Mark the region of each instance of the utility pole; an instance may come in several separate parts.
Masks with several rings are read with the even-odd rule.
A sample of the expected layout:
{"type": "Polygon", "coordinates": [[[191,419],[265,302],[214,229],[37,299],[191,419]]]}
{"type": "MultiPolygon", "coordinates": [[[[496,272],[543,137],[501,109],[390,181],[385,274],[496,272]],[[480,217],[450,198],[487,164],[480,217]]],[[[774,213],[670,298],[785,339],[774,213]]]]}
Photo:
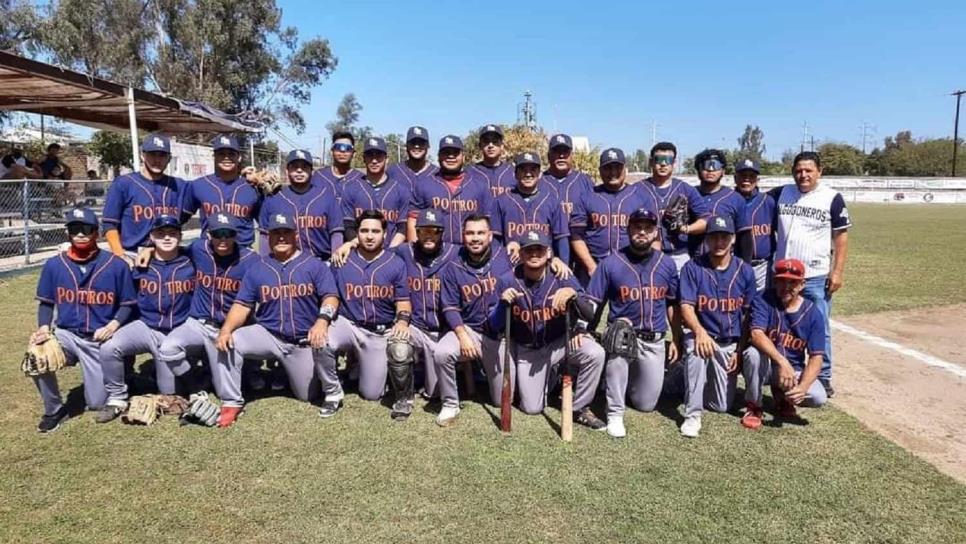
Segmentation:
{"type": "Polygon", "coordinates": [[[524,102],[518,106],[518,122],[524,125],[529,131],[533,131],[537,129],[536,112],[536,106],[532,99],[533,95],[531,91],[528,90],[524,92],[524,102]]]}
{"type": "Polygon", "coordinates": [[[958,130],[959,126],[960,104],[963,93],[966,94],[966,90],[959,90],[951,93],[952,96],[956,96],[956,109],[954,123],[954,139],[953,144],[952,167],[951,169],[952,173],[952,177],[956,177],[956,166],[958,146],[958,130]]]}
{"type": "Polygon", "coordinates": [[[651,124],[651,145],[652,149],[657,142],[657,133],[658,123],[652,119],[651,124]]]}
{"type": "Polygon", "coordinates": [[[808,131],[808,125],[806,120],[803,124],[803,133],[802,140],[800,148],[800,152],[804,152],[806,144],[809,140],[808,131]]]}
{"type": "Polygon", "coordinates": [[[876,131],[876,127],[870,124],[863,120],[860,130],[861,135],[860,138],[862,153],[865,154],[867,153],[867,148],[869,143],[874,140],[874,135],[876,131]]]}

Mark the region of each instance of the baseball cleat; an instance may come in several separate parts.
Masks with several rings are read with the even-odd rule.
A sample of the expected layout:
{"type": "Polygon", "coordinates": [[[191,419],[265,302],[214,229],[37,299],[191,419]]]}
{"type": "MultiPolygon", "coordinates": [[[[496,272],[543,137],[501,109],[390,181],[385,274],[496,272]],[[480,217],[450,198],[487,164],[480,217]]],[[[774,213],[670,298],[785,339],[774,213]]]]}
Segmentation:
{"type": "Polygon", "coordinates": [[[835,393],[835,390],[832,384],[830,379],[819,378],[819,380],[826,392],[827,397],[830,398],[834,397],[835,393]]]}
{"type": "Polygon", "coordinates": [[[698,437],[701,429],[701,415],[695,416],[688,416],[682,424],[680,430],[681,435],[685,437],[692,438],[698,437]]]}
{"type": "Polygon", "coordinates": [[[70,416],[66,408],[62,406],[58,411],[50,415],[43,415],[37,427],[38,432],[45,433],[49,433],[58,429],[62,423],[64,421],[70,416]]]}
{"type": "Polygon", "coordinates": [[[234,423],[242,411],[242,407],[230,406],[222,406],[220,412],[217,423],[217,427],[229,427],[234,423]]]}
{"type": "Polygon", "coordinates": [[[457,419],[460,413],[460,407],[454,407],[444,406],[439,413],[436,419],[436,424],[441,427],[449,427],[455,425],[457,419]]]}
{"type": "Polygon", "coordinates": [[[745,413],[741,419],[741,424],[746,428],[754,430],[759,429],[762,425],[763,412],[759,406],[752,402],[747,402],[745,413]]]}
{"type": "Polygon", "coordinates": [[[589,407],[586,407],[578,411],[575,411],[573,415],[573,420],[577,423],[598,431],[606,429],[607,425],[606,423],[595,415],[589,407]]]}
{"type": "Polygon", "coordinates": [[[612,416],[608,418],[606,426],[606,431],[608,435],[614,438],[622,438],[626,436],[626,431],[622,416],[612,416]]]}
{"type": "Polygon", "coordinates": [[[124,412],[126,407],[122,406],[108,404],[99,410],[97,412],[94,419],[98,423],[107,423],[119,417],[124,412]]]}
{"type": "Polygon", "coordinates": [[[404,421],[409,418],[413,410],[413,402],[409,399],[395,401],[393,405],[390,415],[393,420],[400,421],[404,421]]]}
{"type": "Polygon", "coordinates": [[[319,416],[323,418],[328,418],[334,416],[342,407],[342,400],[336,401],[324,401],[321,405],[319,411],[319,416]]]}

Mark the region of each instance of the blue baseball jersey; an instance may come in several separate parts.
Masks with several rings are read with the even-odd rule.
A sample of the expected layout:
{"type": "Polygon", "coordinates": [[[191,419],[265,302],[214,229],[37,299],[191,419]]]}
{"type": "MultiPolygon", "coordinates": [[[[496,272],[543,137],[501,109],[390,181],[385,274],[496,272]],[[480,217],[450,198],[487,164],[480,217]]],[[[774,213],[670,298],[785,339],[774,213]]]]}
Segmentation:
{"type": "MultiPolygon", "coordinates": [[[[720,186],[718,190],[711,193],[705,194],[698,190],[699,195],[703,198],[711,216],[720,216],[729,217],[736,228],[742,221],[745,211],[746,202],[742,196],[731,188],[720,186]]],[[[707,251],[703,235],[688,236],[688,243],[689,253],[694,257],[704,255],[707,251]]]]}
{"type": "Polygon", "coordinates": [[[442,271],[448,263],[457,258],[459,246],[443,243],[437,253],[432,256],[427,256],[417,251],[412,243],[399,245],[395,250],[396,254],[404,261],[407,271],[409,292],[412,305],[412,325],[426,331],[439,331],[443,329],[441,297],[442,285],[442,271]]]}
{"type": "MultiPolygon", "coordinates": [[[[518,265],[515,270],[500,277],[497,282],[497,296],[511,286],[523,294],[511,303],[511,317],[510,334],[514,341],[535,348],[545,346],[566,334],[565,317],[553,309],[552,304],[553,297],[559,289],[569,287],[580,293],[582,289],[574,277],[563,280],[556,278],[547,267],[541,281],[532,282],[523,276],[523,265],[518,265]]],[[[506,303],[501,300],[490,314],[490,325],[493,330],[500,330],[504,323],[506,303]]]]}
{"type": "Polygon", "coordinates": [[[121,306],[136,306],[137,298],[130,270],[126,262],[107,251],[100,251],[91,259],[81,263],[75,262],[63,252],[44,263],[37,286],[36,299],[44,303],[54,304],[56,311],[56,326],[83,336],[88,336],[111,321],[121,306]]]}
{"type": "Polygon", "coordinates": [[[404,162],[397,163],[389,166],[387,170],[387,175],[392,178],[405,181],[411,190],[418,184],[418,179],[424,176],[431,176],[439,170],[437,166],[427,161],[423,169],[418,172],[411,170],[408,165],[404,162]]]}
{"type": "Polygon", "coordinates": [[[209,241],[200,238],[189,246],[188,253],[195,267],[195,289],[192,296],[189,316],[222,324],[235,299],[245,274],[252,265],[261,258],[250,249],[237,246],[234,253],[224,257],[216,255],[212,250],[209,241]]]}
{"type": "Polygon", "coordinates": [[[581,200],[593,190],[594,184],[590,177],[585,174],[574,169],[562,178],[557,178],[548,172],[545,172],[541,178],[541,183],[552,188],[557,194],[564,216],[569,219],[574,209],[575,203],[581,200]]]}
{"type": "MultiPolygon", "coordinates": [[[[659,218],[663,216],[663,212],[668,206],[670,202],[676,199],[677,195],[683,195],[687,198],[689,215],[692,222],[700,218],[706,218],[710,216],[710,210],[707,204],[696,189],[681,179],[673,178],[665,187],[657,187],[651,182],[651,178],[648,178],[638,184],[641,190],[650,192],[658,202],[659,208],[659,218]]],[[[688,251],[688,236],[680,233],[670,234],[662,224],[661,228],[662,232],[663,252],[671,254],[682,254],[688,251]]]]}
{"type": "Polygon", "coordinates": [[[584,239],[594,260],[599,261],[629,244],[627,229],[628,220],[631,213],[636,210],[642,208],[649,210],[656,215],[658,214],[658,203],[652,193],[639,188],[639,184],[626,186],[615,192],[605,189],[604,185],[595,186],[585,197],[575,202],[570,221],[571,227],[584,229],[584,239]]]}
{"type": "Polygon", "coordinates": [[[515,187],[495,199],[491,215],[492,233],[506,242],[516,241],[531,230],[542,232],[555,240],[568,237],[570,234],[567,216],[563,214],[556,192],[544,185],[533,194],[525,196],[515,187]]]}
{"type": "Polygon", "coordinates": [[[407,182],[387,176],[386,180],[377,185],[373,185],[364,177],[347,181],[342,188],[342,207],[343,221],[346,226],[353,224],[356,218],[364,211],[369,209],[378,210],[386,217],[387,223],[385,245],[388,248],[392,239],[397,231],[405,236],[408,217],[408,211],[411,199],[411,190],[407,182]]]}
{"type": "Polygon", "coordinates": [[[195,179],[187,185],[184,211],[189,214],[193,214],[200,209],[200,220],[203,234],[209,229],[208,219],[211,215],[222,213],[239,218],[238,224],[237,243],[250,248],[255,241],[254,221],[258,217],[263,198],[260,192],[249,184],[244,178],[240,177],[226,182],[214,174],[195,179]]]}
{"type": "Polygon", "coordinates": [[[330,182],[314,177],[310,181],[308,190],[300,193],[292,189],[292,185],[287,185],[279,192],[265,199],[259,217],[259,227],[264,233],[269,218],[272,214],[280,213],[294,218],[298,229],[299,250],[310,253],[323,260],[327,260],[332,254],[331,239],[332,234],[343,230],[343,218],[336,188],[330,182]]]}
{"type": "Polygon", "coordinates": [[[328,265],[309,253],[303,252],[283,263],[271,257],[261,258],[251,264],[243,279],[235,300],[238,304],[255,309],[255,320],[272,334],[289,342],[294,343],[307,337],[309,331],[317,321],[322,301],[329,296],[335,296],[337,292],[332,273],[328,265]]]}
{"type": "Polygon", "coordinates": [[[384,251],[371,261],[367,261],[356,251],[352,251],[346,263],[334,271],[337,287],[341,302],[339,315],[355,323],[372,326],[390,326],[395,318],[397,301],[410,301],[407,270],[405,262],[392,251],[384,251]]]}
{"type": "Polygon", "coordinates": [[[341,199],[342,189],[346,183],[364,177],[362,172],[353,168],[348,171],[346,175],[340,177],[335,174],[331,166],[326,166],[312,172],[311,182],[323,181],[335,187],[338,192],[339,197],[341,199]]]}
{"type": "Polygon", "coordinates": [[[734,256],[725,270],[716,270],[707,257],[703,256],[688,261],[681,270],[679,298],[680,303],[693,306],[699,322],[712,338],[732,338],[736,339],[742,335],[745,316],[747,316],[757,292],[754,270],[744,261],[734,256]]]}
{"type": "Polygon", "coordinates": [[[441,221],[444,226],[443,241],[457,245],[462,243],[462,227],[464,218],[473,214],[490,215],[492,199],[488,184],[482,176],[471,170],[464,172],[462,180],[458,185],[449,182],[438,172],[431,175],[422,177],[413,189],[413,195],[410,211],[410,217],[415,218],[419,210],[428,209],[440,210],[442,217],[441,221]]]}
{"type": "Polygon", "coordinates": [[[120,241],[125,250],[133,251],[140,247],[151,246],[149,236],[155,217],[162,215],[169,215],[180,219],[183,210],[188,185],[183,179],[165,176],[155,182],[136,172],[117,177],[110,185],[107,192],[102,218],[105,231],[116,230],[120,231],[120,241]]]}
{"type": "Polygon", "coordinates": [[[626,247],[603,259],[591,277],[586,295],[598,304],[609,303],[608,324],[619,318],[628,319],[638,331],[663,332],[667,330],[667,306],[676,300],[679,280],[676,267],[672,259],[662,252],[653,251],[645,258],[637,257],[626,247]]]}
{"type": "Polygon", "coordinates": [[[746,199],[744,211],[740,220],[736,225],[737,232],[750,231],[754,245],[753,253],[751,258],[755,260],[767,260],[772,258],[775,250],[775,243],[773,235],[773,223],[775,216],[776,204],[774,199],[769,193],[761,192],[756,189],[751,198],[746,199]]]}
{"type": "Polygon", "coordinates": [[[515,187],[517,183],[514,166],[508,162],[502,162],[493,167],[488,166],[481,162],[470,165],[470,169],[473,169],[486,179],[491,191],[491,196],[495,199],[506,192],[515,187]]]}
{"type": "Polygon", "coordinates": [[[173,259],[166,261],[153,258],[146,267],[138,267],[133,270],[132,274],[137,292],[139,319],[149,327],[166,333],[183,323],[187,319],[195,286],[195,267],[185,251],[173,259]]]}
{"type": "Polygon", "coordinates": [[[450,328],[454,329],[462,325],[480,333],[484,333],[490,312],[498,303],[500,294],[496,289],[498,278],[513,271],[507,253],[503,246],[494,241],[490,247],[490,254],[487,262],[475,267],[469,259],[468,253],[465,248],[461,248],[457,257],[442,270],[441,277],[442,290],[440,295],[443,315],[450,328]]]}
{"type": "Polygon", "coordinates": [[[779,353],[787,359],[796,370],[803,370],[807,362],[806,356],[823,355],[825,346],[826,322],[818,308],[809,299],[804,299],[796,312],[787,312],[776,298],[774,291],[770,290],[763,295],[756,297],[752,305],[751,328],[764,331],[774,344],[779,353]]]}

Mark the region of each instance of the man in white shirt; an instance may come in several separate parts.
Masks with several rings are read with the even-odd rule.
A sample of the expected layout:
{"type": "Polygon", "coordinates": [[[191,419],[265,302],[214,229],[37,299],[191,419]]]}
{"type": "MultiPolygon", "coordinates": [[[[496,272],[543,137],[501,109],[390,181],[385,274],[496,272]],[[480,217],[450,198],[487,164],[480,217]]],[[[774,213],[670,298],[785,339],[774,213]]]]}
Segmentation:
{"type": "Polygon", "coordinates": [[[771,193],[776,202],[775,219],[776,250],[773,262],[789,258],[801,260],[806,266],[806,283],[803,295],[814,303],[823,315],[826,326],[826,343],[823,363],[819,378],[830,397],[835,393],[831,383],[831,339],[828,321],[830,315],[832,294],[843,286],[848,246],[848,230],[852,225],[843,197],[838,191],[820,183],[822,171],[820,154],[813,152],[802,152],[795,157],[793,164],[794,185],[788,185],[774,189],[771,193]]]}

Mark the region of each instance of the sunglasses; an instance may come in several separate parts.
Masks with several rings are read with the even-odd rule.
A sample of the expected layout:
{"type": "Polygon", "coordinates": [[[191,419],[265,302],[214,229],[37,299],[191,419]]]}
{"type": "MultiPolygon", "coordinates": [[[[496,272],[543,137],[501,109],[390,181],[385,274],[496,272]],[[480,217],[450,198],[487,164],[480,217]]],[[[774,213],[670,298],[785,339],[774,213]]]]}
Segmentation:
{"type": "Polygon", "coordinates": [[[209,231],[212,238],[217,239],[228,239],[236,237],[236,232],[232,230],[228,229],[217,229],[209,231]]]}
{"type": "Polygon", "coordinates": [[[352,144],[340,143],[336,143],[338,144],[333,144],[331,149],[334,151],[343,152],[350,152],[354,150],[354,146],[352,144]]]}
{"type": "Polygon", "coordinates": [[[670,165],[674,163],[676,157],[672,156],[660,155],[662,156],[656,156],[652,159],[655,164],[664,165],[670,165]]]}
{"type": "Polygon", "coordinates": [[[94,233],[98,229],[95,226],[86,224],[72,224],[67,226],[67,229],[70,236],[74,236],[79,234],[83,234],[88,236],[94,233]]]}
{"type": "Polygon", "coordinates": [[[717,171],[722,170],[724,166],[722,162],[716,159],[710,159],[702,162],[701,169],[704,171],[717,171]]]}

